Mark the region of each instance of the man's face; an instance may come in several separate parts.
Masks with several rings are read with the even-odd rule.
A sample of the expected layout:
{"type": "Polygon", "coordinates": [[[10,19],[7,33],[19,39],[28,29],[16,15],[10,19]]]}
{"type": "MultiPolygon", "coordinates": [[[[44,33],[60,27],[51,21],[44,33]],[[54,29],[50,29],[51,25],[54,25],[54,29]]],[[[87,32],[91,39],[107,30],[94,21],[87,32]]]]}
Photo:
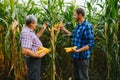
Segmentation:
{"type": "Polygon", "coordinates": [[[77,12],[75,10],[73,16],[76,22],[77,20],[77,23],[80,18],[81,20],[82,15],[81,14],[77,14],[77,12]]]}
{"type": "Polygon", "coordinates": [[[33,29],[36,29],[37,23],[38,22],[32,22],[31,25],[33,29]]]}

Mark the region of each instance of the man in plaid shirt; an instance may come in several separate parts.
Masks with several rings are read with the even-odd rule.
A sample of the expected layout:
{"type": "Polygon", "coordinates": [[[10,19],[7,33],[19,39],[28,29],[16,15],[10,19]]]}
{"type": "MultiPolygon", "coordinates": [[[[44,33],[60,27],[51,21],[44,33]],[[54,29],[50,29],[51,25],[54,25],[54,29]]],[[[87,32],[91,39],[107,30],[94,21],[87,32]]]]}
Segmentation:
{"type": "Polygon", "coordinates": [[[27,76],[25,80],[40,80],[40,69],[41,63],[40,65],[41,59],[42,57],[46,55],[47,54],[43,54],[45,53],[43,52],[39,54],[36,53],[39,47],[43,45],[42,44],[40,40],[39,39],[39,38],[45,30],[47,26],[47,24],[43,24],[43,26],[41,30],[37,33],[37,36],[34,31],[36,29],[37,23],[37,18],[33,15],[29,15],[28,17],[27,15],[26,22],[26,28],[25,26],[21,32],[20,38],[21,42],[22,52],[24,54],[26,63],[27,64],[28,72],[27,76]]]}
{"type": "Polygon", "coordinates": [[[73,53],[72,51],[71,55],[73,59],[73,68],[74,76],[74,80],[89,80],[88,73],[89,65],[89,61],[91,54],[91,48],[93,47],[94,43],[94,38],[93,29],[90,23],[88,22],[84,19],[85,13],[83,9],[81,8],[77,8],[74,12],[74,17],[77,23],[76,27],[73,32],[73,33],[70,32],[63,26],[60,27],[61,30],[68,34],[72,34],[72,36],[73,46],[77,46],[77,49],[73,49],[73,53]]]}

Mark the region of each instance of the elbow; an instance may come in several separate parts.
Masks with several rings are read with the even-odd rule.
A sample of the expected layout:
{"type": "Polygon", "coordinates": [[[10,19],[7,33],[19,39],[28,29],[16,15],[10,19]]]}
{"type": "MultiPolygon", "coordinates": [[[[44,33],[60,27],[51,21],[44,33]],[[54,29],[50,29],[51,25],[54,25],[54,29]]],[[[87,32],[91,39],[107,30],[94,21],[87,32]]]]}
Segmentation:
{"type": "Polygon", "coordinates": [[[22,48],[22,53],[23,55],[27,55],[27,50],[24,48],[22,48]]]}
{"type": "Polygon", "coordinates": [[[92,49],[94,47],[94,43],[90,43],[89,45],[88,43],[89,49],[92,49]]]}
{"type": "Polygon", "coordinates": [[[94,42],[95,44],[94,40],[90,40],[88,43],[89,49],[92,49],[94,46],[94,42]]]}

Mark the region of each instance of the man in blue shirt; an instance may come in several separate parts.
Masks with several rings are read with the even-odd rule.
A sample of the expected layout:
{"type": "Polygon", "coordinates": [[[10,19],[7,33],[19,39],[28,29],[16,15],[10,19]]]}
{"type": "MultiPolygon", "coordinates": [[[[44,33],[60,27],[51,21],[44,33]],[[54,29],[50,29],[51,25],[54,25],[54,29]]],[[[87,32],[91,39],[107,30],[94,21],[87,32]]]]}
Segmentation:
{"type": "Polygon", "coordinates": [[[76,27],[72,33],[66,29],[65,28],[63,25],[61,26],[60,27],[61,30],[68,34],[72,34],[73,38],[72,36],[72,40],[73,46],[77,46],[77,49],[73,49],[72,53],[71,54],[71,55],[73,59],[73,68],[74,76],[74,80],[89,80],[88,73],[89,65],[89,61],[91,54],[91,48],[93,47],[94,43],[94,38],[93,29],[91,24],[85,20],[84,15],[85,17],[85,13],[83,9],[81,8],[77,8],[74,12],[74,18],[76,21],[77,22],[76,27]]]}

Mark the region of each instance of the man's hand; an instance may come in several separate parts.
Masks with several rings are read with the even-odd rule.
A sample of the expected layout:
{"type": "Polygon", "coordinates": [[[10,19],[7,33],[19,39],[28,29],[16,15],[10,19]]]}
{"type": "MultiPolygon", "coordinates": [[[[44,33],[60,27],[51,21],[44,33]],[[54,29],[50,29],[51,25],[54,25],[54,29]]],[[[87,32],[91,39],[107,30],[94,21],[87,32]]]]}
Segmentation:
{"type": "Polygon", "coordinates": [[[22,53],[25,55],[36,58],[41,58],[45,56],[46,55],[43,50],[40,54],[34,52],[31,50],[26,48],[22,48],[22,53]]]}
{"type": "Polygon", "coordinates": [[[41,37],[46,28],[48,24],[46,23],[45,22],[42,26],[41,30],[36,34],[38,35],[36,36],[41,37]]]}
{"type": "Polygon", "coordinates": [[[73,52],[80,52],[78,53],[83,52],[89,49],[89,46],[87,45],[77,50],[76,49],[72,49],[73,52]]]}
{"type": "Polygon", "coordinates": [[[41,58],[45,56],[46,55],[43,50],[40,54],[36,53],[38,56],[38,58],[41,58]]]}
{"type": "Polygon", "coordinates": [[[44,23],[42,26],[43,29],[45,30],[48,25],[47,23],[44,23]]]}
{"type": "Polygon", "coordinates": [[[65,25],[60,25],[60,30],[61,30],[68,34],[71,34],[71,32],[67,30],[64,26],[65,25]]]}
{"type": "Polygon", "coordinates": [[[63,31],[65,31],[66,30],[64,26],[65,25],[60,25],[60,29],[63,31]]]}
{"type": "Polygon", "coordinates": [[[74,49],[72,49],[72,52],[80,52],[78,50],[74,49]]]}

